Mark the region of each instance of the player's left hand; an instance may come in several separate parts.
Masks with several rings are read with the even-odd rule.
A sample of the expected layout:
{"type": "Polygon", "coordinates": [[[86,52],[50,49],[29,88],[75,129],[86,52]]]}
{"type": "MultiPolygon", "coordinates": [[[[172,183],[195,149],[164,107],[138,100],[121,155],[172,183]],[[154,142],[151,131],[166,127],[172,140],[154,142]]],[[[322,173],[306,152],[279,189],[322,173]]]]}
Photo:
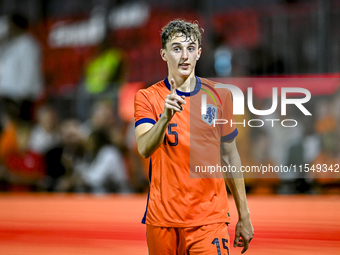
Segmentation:
{"type": "Polygon", "coordinates": [[[235,232],[234,248],[235,247],[243,247],[243,250],[241,251],[241,255],[242,254],[248,250],[249,244],[253,237],[254,233],[254,229],[250,220],[250,217],[247,217],[243,219],[240,219],[236,225],[235,232]]]}

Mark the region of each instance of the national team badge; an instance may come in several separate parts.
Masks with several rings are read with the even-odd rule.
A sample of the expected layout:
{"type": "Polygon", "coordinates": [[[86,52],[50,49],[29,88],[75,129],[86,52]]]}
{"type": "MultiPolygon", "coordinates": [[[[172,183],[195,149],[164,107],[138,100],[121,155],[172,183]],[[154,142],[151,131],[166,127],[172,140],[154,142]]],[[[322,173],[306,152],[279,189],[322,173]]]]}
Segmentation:
{"type": "Polygon", "coordinates": [[[217,119],[217,107],[213,105],[209,104],[207,104],[206,109],[206,114],[201,115],[202,120],[206,123],[211,126],[213,124],[213,120],[216,119],[217,119]]]}

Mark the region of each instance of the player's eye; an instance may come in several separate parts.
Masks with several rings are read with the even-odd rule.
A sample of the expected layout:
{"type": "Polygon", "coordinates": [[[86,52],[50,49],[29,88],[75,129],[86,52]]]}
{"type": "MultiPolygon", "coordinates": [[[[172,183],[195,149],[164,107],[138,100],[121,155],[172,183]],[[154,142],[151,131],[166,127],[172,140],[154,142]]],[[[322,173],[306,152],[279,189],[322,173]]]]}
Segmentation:
{"type": "Polygon", "coordinates": [[[194,49],[194,47],[189,47],[188,49],[189,51],[193,51],[194,49]]]}
{"type": "Polygon", "coordinates": [[[176,52],[180,51],[180,48],[179,47],[175,47],[173,50],[176,52]]]}

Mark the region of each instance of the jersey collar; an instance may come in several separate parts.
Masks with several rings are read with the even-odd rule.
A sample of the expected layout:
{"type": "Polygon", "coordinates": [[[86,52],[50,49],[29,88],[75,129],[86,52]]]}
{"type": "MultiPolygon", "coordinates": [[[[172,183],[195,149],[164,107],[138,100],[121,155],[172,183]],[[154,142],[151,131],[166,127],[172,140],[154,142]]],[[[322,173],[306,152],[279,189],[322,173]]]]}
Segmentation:
{"type": "MultiPolygon", "coordinates": [[[[195,76],[196,80],[196,85],[194,90],[190,92],[183,92],[176,89],[176,91],[177,95],[181,96],[185,96],[186,97],[195,95],[200,91],[201,85],[201,81],[199,77],[195,76]]],[[[164,82],[166,86],[169,90],[170,92],[171,90],[171,86],[168,80],[168,78],[165,78],[164,82]]]]}

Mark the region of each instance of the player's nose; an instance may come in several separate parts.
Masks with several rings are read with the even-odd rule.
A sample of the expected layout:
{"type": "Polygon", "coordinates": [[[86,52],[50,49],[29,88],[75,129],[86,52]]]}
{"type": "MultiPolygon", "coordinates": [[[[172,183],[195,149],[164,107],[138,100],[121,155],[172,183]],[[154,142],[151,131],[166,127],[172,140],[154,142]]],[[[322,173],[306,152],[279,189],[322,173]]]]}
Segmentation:
{"type": "Polygon", "coordinates": [[[188,50],[186,49],[185,48],[182,52],[182,59],[184,60],[188,59],[188,50]]]}

